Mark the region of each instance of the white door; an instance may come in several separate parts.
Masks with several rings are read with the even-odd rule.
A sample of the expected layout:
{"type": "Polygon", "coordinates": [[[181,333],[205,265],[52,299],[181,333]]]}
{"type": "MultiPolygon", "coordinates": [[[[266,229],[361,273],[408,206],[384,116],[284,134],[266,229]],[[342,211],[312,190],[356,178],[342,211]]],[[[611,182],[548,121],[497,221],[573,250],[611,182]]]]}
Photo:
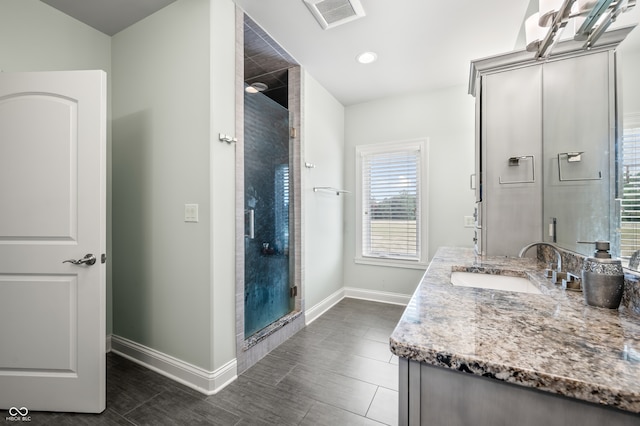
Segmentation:
{"type": "Polygon", "coordinates": [[[100,412],[105,409],[105,384],[106,269],[102,257],[106,247],[106,76],[102,70],[34,73],[0,73],[0,409],[25,408],[32,411],[100,412]],[[81,259],[91,253],[98,261],[76,264],[64,261],[81,259]]]}

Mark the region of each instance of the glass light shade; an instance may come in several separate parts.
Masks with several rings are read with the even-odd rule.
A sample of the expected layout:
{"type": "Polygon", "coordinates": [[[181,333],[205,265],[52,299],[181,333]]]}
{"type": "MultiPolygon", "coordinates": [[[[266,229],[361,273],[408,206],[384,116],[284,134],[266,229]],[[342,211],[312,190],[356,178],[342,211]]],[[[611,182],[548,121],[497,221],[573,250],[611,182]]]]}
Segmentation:
{"type": "Polygon", "coordinates": [[[547,29],[540,26],[539,23],[540,15],[539,13],[535,13],[525,20],[525,30],[526,50],[532,52],[538,51],[537,50],[541,40],[543,40],[547,33],[547,29]]]}
{"type": "Polygon", "coordinates": [[[543,27],[547,27],[551,25],[554,17],[563,4],[563,0],[539,0],[539,25],[543,27]]]}
{"type": "Polygon", "coordinates": [[[598,2],[597,0],[578,0],[574,3],[574,7],[572,8],[572,12],[577,13],[575,14],[587,15],[593,8],[598,2]]]}
{"type": "Polygon", "coordinates": [[[246,87],[245,90],[248,93],[254,94],[257,93],[262,92],[268,89],[268,86],[264,83],[260,82],[256,82],[246,87]]]}

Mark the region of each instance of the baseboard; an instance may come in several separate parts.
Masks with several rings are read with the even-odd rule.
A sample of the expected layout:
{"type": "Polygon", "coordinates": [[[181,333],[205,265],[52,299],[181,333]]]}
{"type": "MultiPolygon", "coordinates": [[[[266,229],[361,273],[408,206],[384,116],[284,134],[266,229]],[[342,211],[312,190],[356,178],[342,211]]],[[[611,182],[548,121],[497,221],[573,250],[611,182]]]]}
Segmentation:
{"type": "Polygon", "coordinates": [[[237,378],[237,362],[235,358],[214,371],[208,371],[153,349],[116,335],[111,335],[111,350],[115,353],[180,383],[207,395],[212,395],[218,392],[237,378]]]}
{"type": "MultiPolygon", "coordinates": [[[[117,335],[108,335],[106,342],[107,353],[111,351],[158,373],[207,395],[212,395],[218,392],[237,378],[237,360],[233,359],[221,367],[213,371],[208,371],[166,354],[117,335]]],[[[352,298],[399,305],[407,305],[411,297],[410,295],[348,287],[343,287],[312,307],[305,311],[305,322],[307,326],[345,298],[352,298]]]]}
{"type": "Polygon", "coordinates": [[[366,300],[384,303],[407,306],[411,298],[411,295],[380,291],[349,287],[344,287],[344,297],[358,299],[366,300]]]}
{"type": "Polygon", "coordinates": [[[305,315],[306,325],[308,325],[318,318],[332,307],[338,303],[344,298],[351,298],[406,306],[409,302],[411,295],[372,290],[350,287],[343,287],[312,307],[306,310],[305,315]]]}
{"type": "Polygon", "coordinates": [[[305,316],[305,324],[308,325],[318,318],[336,304],[338,303],[345,297],[344,288],[341,288],[317,304],[310,308],[306,309],[305,316]]]}

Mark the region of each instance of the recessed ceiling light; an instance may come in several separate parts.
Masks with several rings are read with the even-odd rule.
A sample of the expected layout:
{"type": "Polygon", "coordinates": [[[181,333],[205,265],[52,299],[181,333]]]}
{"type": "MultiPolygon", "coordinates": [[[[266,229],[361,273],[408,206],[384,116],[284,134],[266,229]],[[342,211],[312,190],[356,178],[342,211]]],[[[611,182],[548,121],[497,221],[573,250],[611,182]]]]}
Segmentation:
{"type": "Polygon", "coordinates": [[[377,59],[377,54],[373,52],[366,52],[359,54],[357,57],[357,61],[360,63],[365,64],[369,64],[375,62],[377,59]]]}
{"type": "Polygon", "coordinates": [[[268,86],[264,83],[260,82],[256,82],[246,87],[245,90],[248,93],[257,93],[262,92],[268,89],[268,86]]]}

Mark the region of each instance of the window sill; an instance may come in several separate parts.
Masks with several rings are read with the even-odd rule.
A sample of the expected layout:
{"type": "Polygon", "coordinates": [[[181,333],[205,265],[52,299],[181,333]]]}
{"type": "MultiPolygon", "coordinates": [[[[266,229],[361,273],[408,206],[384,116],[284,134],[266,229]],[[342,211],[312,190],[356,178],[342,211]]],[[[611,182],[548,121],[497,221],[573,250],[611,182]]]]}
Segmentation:
{"type": "Polygon", "coordinates": [[[353,259],[355,264],[360,264],[378,266],[411,269],[425,270],[428,266],[427,262],[406,260],[401,260],[382,258],[357,257],[353,259]]]}

